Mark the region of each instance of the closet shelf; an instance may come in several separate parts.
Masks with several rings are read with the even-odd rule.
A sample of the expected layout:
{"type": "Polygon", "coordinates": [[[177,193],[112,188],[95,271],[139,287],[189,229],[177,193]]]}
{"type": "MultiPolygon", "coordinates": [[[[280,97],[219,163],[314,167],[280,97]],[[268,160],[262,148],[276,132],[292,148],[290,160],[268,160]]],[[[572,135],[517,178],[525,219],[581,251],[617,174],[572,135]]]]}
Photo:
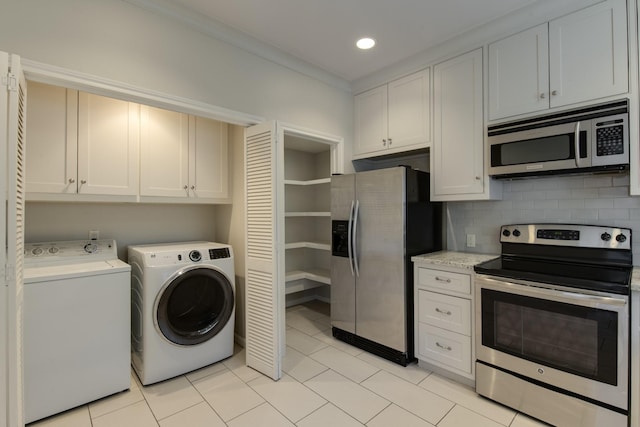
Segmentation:
{"type": "Polygon", "coordinates": [[[329,217],[331,216],[331,212],[286,212],[284,217],[329,217]]]}
{"type": "Polygon", "coordinates": [[[293,249],[306,248],[322,250],[328,251],[332,250],[330,244],[326,243],[315,242],[307,241],[299,241],[297,242],[291,242],[285,244],[285,249],[293,249]]]}
{"type": "Polygon", "coordinates": [[[312,185],[329,184],[331,180],[330,178],[322,178],[320,179],[308,180],[302,181],[304,180],[289,180],[285,179],[284,184],[288,185],[307,186],[312,185]]]}
{"type": "Polygon", "coordinates": [[[286,273],[285,280],[286,283],[297,281],[303,279],[307,279],[318,283],[318,287],[322,284],[330,285],[330,271],[323,269],[309,269],[307,270],[293,270],[286,273]]]}

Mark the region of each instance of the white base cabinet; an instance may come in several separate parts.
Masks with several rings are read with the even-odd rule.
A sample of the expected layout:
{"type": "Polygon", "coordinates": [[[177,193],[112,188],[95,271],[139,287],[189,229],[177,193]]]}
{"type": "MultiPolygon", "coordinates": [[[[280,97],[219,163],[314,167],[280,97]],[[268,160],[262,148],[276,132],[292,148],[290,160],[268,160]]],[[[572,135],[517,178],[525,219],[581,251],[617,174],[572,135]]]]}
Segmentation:
{"type": "Polygon", "coordinates": [[[452,267],[442,269],[416,262],[414,266],[414,302],[416,355],[419,365],[469,385],[475,384],[474,348],[473,325],[473,273],[452,267]]]}

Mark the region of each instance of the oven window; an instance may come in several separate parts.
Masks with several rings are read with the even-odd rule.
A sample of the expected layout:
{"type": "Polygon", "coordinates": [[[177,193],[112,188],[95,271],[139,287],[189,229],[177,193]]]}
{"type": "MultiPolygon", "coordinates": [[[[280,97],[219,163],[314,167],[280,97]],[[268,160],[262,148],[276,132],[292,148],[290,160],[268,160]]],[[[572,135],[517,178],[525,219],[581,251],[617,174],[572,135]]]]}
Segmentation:
{"type": "Polygon", "coordinates": [[[617,350],[618,316],[615,312],[500,292],[482,288],[482,344],[506,353],[567,372],[613,385],[617,385],[617,350]]]}

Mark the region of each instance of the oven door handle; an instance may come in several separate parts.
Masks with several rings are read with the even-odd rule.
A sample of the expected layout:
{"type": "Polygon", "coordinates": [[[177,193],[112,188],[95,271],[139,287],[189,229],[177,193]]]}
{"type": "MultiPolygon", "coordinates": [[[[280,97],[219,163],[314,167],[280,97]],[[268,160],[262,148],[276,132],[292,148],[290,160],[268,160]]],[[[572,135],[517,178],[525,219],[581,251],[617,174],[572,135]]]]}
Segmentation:
{"type": "Polygon", "coordinates": [[[488,284],[491,289],[499,291],[504,291],[514,294],[535,297],[540,297],[559,302],[590,307],[600,307],[604,306],[615,307],[625,307],[628,303],[626,299],[614,297],[575,292],[564,290],[544,287],[539,283],[524,281],[515,282],[507,281],[501,278],[495,278],[488,276],[477,275],[476,279],[481,288],[484,284],[488,284]]]}

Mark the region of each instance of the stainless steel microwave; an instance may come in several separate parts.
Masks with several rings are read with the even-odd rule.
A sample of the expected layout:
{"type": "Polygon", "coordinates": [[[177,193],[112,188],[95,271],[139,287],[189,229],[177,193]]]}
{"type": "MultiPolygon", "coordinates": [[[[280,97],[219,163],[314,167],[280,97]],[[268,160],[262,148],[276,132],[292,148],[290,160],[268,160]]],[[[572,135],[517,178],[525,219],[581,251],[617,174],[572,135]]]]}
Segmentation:
{"type": "Polygon", "coordinates": [[[488,127],[488,141],[490,152],[490,162],[489,175],[495,178],[518,178],[536,175],[608,172],[619,172],[629,170],[629,158],[628,99],[615,102],[527,119],[488,127]]]}

